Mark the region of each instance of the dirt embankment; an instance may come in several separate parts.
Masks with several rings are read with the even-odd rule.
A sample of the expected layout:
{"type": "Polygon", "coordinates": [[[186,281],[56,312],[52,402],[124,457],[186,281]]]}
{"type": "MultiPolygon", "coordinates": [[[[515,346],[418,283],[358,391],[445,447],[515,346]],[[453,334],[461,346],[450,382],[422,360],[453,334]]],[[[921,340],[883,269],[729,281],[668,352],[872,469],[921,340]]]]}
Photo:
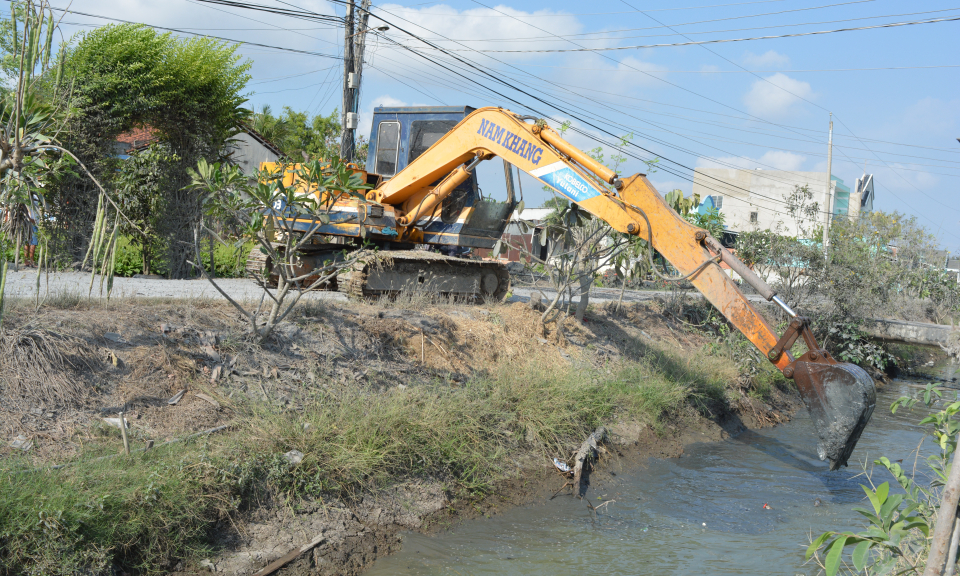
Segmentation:
{"type": "MultiPolygon", "coordinates": [[[[2,362],[3,401],[0,408],[1,455],[7,467],[40,467],[117,453],[120,431],[104,420],[124,411],[133,450],[226,425],[226,430],[203,441],[228,446],[223,452],[257,461],[265,489],[235,491],[204,536],[205,553],[189,555],[187,545],[165,549],[146,569],[189,574],[206,572],[250,574],[319,536],[319,544],[283,569],[286,574],[357,574],[378,557],[397,548],[401,529],[436,530],[473,515],[494,513],[502,507],[545,500],[563,483],[550,458],[569,458],[591,423],[601,420],[610,428],[610,444],[590,482],[601,482],[611,469],[629,469],[650,456],[677,457],[690,442],[718,440],[746,428],[785,422],[799,405],[789,387],[763,373],[745,377],[732,357],[706,347],[715,339],[683,328],[652,307],[636,306],[624,313],[608,308],[593,311],[582,325],[569,320],[562,332],[544,332],[534,311],[524,304],[479,306],[435,306],[415,301],[400,303],[308,303],[262,348],[244,338],[244,324],[230,307],[212,300],[120,300],[104,306],[77,301],[44,308],[36,314],[25,304],[11,308],[5,319],[7,354],[2,362]],[[387,448],[378,445],[377,454],[340,446],[335,454],[325,446],[349,436],[341,416],[327,413],[349,401],[371,402],[356,415],[373,413],[381,403],[424,391],[403,410],[419,410],[450,390],[467,398],[480,381],[523,386],[496,400],[499,404],[468,433],[496,449],[482,454],[485,475],[464,473],[456,452],[441,452],[442,441],[419,429],[411,442],[424,442],[421,464],[413,445],[394,462],[363,467],[348,458],[382,458],[387,448]],[[523,400],[540,378],[553,383],[542,390],[558,395],[576,387],[569,403],[556,405],[574,415],[585,398],[599,406],[576,427],[558,431],[536,407],[556,398],[523,400]],[[616,388],[600,397],[591,388],[616,388]],[[591,382],[570,382],[570,373],[591,382]],[[317,426],[330,427],[319,440],[317,426]],[[540,371],[520,370],[532,364],[540,371]]],[[[105,551],[100,568],[126,571],[145,555],[126,542],[127,549],[105,551]]],[[[78,526],[75,540],[80,543],[95,537],[78,526]]]]}

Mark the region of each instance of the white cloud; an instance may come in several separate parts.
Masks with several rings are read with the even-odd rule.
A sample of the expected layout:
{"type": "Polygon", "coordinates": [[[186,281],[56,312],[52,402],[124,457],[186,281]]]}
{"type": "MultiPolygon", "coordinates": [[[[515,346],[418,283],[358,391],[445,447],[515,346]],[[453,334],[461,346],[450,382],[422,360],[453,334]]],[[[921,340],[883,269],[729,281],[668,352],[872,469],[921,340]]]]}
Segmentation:
{"type": "MultiPolygon", "coordinates": [[[[540,10],[528,12],[501,5],[491,8],[474,8],[461,11],[446,5],[435,5],[417,9],[408,8],[394,4],[385,4],[378,7],[377,12],[392,20],[398,20],[404,29],[444,48],[456,50],[472,49],[522,50],[570,47],[569,42],[560,39],[552,40],[544,37],[575,34],[581,31],[581,25],[575,16],[564,14],[551,10],[540,10]],[[549,34],[539,29],[547,26],[549,34]]],[[[502,53],[495,56],[500,60],[524,60],[546,58],[548,54],[524,53],[502,53]]],[[[421,48],[429,48],[426,44],[420,43],[399,31],[386,32],[404,44],[414,44],[421,48]]],[[[371,17],[371,26],[375,25],[371,17]]]]}
{"type": "Polygon", "coordinates": [[[777,68],[786,67],[790,62],[790,58],[773,50],[770,50],[762,54],[755,54],[751,52],[747,52],[742,59],[743,63],[748,67],[761,69],[766,68],[777,68]]]}
{"type": "Polygon", "coordinates": [[[748,111],[752,114],[765,118],[779,118],[795,112],[797,105],[804,99],[810,100],[814,95],[809,83],[794,79],[782,73],[777,72],[763,80],[755,81],[743,99],[748,111]]]}
{"type": "Polygon", "coordinates": [[[772,150],[766,152],[758,158],[742,157],[726,157],[714,159],[698,158],[697,167],[710,168],[727,168],[756,169],[794,171],[800,171],[807,158],[806,156],[789,152],[772,150]]]}
{"type": "MultiPolygon", "coordinates": [[[[607,93],[596,95],[600,98],[609,99],[612,95],[629,94],[638,88],[664,85],[657,78],[665,78],[668,71],[667,67],[630,56],[621,59],[617,62],[612,62],[595,53],[588,53],[569,54],[564,60],[567,66],[575,70],[559,70],[552,75],[556,82],[576,92],[581,92],[581,88],[595,89],[607,93]]],[[[589,96],[594,93],[584,92],[589,96]]]]}

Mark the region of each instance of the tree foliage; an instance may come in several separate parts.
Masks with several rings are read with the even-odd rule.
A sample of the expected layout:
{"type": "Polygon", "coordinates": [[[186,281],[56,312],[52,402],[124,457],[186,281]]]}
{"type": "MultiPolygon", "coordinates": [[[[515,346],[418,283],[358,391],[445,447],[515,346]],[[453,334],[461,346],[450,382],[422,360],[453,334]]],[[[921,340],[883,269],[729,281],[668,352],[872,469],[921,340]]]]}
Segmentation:
{"type": "MultiPolygon", "coordinates": [[[[817,229],[811,235],[802,222],[809,221],[809,213],[798,207],[804,203],[798,201],[794,216],[799,222],[776,231],[766,230],[741,233],[737,241],[738,256],[757,271],[788,304],[814,317],[820,341],[842,359],[883,368],[891,364],[892,358],[868,338],[862,327],[864,323],[873,319],[897,319],[942,322],[960,315],[960,290],[954,277],[944,273],[934,237],[912,218],[898,213],[875,212],[861,215],[860,219],[837,218],[831,223],[828,255],[818,240],[822,235],[817,229]],[[813,238],[782,234],[786,231],[810,234],[813,238]]],[[[796,195],[799,201],[807,198],[804,189],[798,188],[796,195]]]]}
{"type": "Polygon", "coordinates": [[[311,119],[307,112],[298,112],[285,105],[281,114],[274,115],[269,105],[264,105],[260,110],[253,113],[248,121],[248,125],[282,150],[289,158],[299,161],[305,153],[308,157],[321,158],[330,158],[338,154],[341,129],[339,110],[334,110],[329,116],[317,115],[311,119]]]}
{"type": "Polygon", "coordinates": [[[163,238],[158,231],[164,228],[163,220],[167,209],[167,197],[166,192],[176,185],[174,174],[180,160],[170,149],[167,143],[158,143],[145,150],[134,152],[127,160],[122,163],[114,179],[117,199],[129,221],[124,221],[120,228],[120,233],[132,239],[133,243],[141,249],[143,274],[150,274],[154,264],[154,258],[163,250],[163,238]]]}
{"type": "Polygon", "coordinates": [[[207,38],[178,38],[169,33],[161,34],[143,25],[123,24],[102,27],[82,34],[76,46],[66,55],[66,75],[76,79],[76,89],[71,102],[77,113],[78,122],[95,122],[98,130],[105,130],[100,137],[112,140],[117,135],[136,126],[148,125],[176,145],[183,145],[182,140],[193,136],[209,137],[219,145],[232,134],[245,115],[242,108],[245,99],[242,92],[249,79],[250,62],[241,62],[236,46],[207,38]]]}
{"type": "MultiPolygon", "coordinates": [[[[225,144],[245,118],[243,89],[248,79],[249,62],[241,61],[235,46],[205,38],[182,39],[139,25],[126,24],[102,27],[80,35],[75,45],[63,54],[64,73],[73,91],[56,95],[69,101],[72,111],[63,140],[100,179],[112,182],[120,169],[114,143],[118,135],[137,127],[148,127],[178,161],[167,165],[165,197],[160,228],[153,231],[162,239],[170,276],[183,278],[193,272],[186,262],[191,252],[193,228],[202,211],[196,194],[184,190],[189,181],[186,170],[200,159],[219,160],[225,144]]],[[[58,188],[55,218],[60,224],[61,249],[78,257],[85,252],[90,229],[75,223],[93,221],[98,192],[81,179],[75,179],[58,188]]]]}

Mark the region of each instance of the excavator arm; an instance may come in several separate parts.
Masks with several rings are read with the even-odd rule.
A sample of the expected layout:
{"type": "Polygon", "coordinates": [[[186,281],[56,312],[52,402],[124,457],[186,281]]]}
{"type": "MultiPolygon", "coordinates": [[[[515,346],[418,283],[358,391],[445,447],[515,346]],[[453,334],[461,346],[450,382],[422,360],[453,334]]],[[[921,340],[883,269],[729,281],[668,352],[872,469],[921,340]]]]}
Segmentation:
{"type": "Polygon", "coordinates": [[[845,465],[875,407],[874,381],[858,366],[838,362],[817,344],[806,319],[799,316],[786,305],[764,281],[706,232],[685,221],[668,205],[642,173],[621,180],[617,174],[567,142],[541,120],[519,116],[500,108],[481,108],[472,113],[394,177],[368,193],[367,199],[396,207],[400,237],[415,235],[418,224],[430,220],[445,197],[467,178],[478,162],[498,156],[549,186],[618,231],[645,239],[704,295],[735,326],[797,386],[816,425],[820,439],[817,450],[821,459],[829,461],[831,470],[845,465]],[[724,262],[765,298],[778,304],[793,319],[785,334],[780,338],[717,262],[724,262]],[[808,351],[796,360],[789,350],[800,336],[804,339],[808,351]]]}

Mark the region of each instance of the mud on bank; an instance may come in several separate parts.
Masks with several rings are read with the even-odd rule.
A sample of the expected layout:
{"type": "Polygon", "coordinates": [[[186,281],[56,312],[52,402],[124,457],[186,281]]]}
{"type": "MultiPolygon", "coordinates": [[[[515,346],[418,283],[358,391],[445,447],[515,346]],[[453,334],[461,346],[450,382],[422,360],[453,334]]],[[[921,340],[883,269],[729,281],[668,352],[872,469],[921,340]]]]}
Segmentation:
{"type": "Polygon", "coordinates": [[[2,366],[0,525],[0,568],[4,573],[251,573],[318,536],[320,544],[284,569],[286,574],[355,574],[399,544],[399,529],[440,529],[462,518],[548,497],[562,484],[550,460],[568,458],[596,425],[609,425],[611,443],[595,482],[615,466],[630,466],[648,456],[677,456],[688,442],[718,439],[742,429],[785,421],[798,405],[790,384],[763,363],[744,361],[744,347],[734,339],[721,342],[661,315],[658,306],[593,310],[582,325],[569,319],[561,332],[541,330],[537,313],[524,304],[464,306],[438,305],[411,298],[379,303],[309,303],[263,348],[255,347],[243,335],[244,325],[231,308],[212,300],[120,300],[103,305],[64,297],[35,314],[27,301],[7,309],[2,366]],[[124,410],[133,456],[121,456],[120,429],[104,421],[124,410]],[[225,426],[223,431],[168,444],[187,435],[225,426]]]}

